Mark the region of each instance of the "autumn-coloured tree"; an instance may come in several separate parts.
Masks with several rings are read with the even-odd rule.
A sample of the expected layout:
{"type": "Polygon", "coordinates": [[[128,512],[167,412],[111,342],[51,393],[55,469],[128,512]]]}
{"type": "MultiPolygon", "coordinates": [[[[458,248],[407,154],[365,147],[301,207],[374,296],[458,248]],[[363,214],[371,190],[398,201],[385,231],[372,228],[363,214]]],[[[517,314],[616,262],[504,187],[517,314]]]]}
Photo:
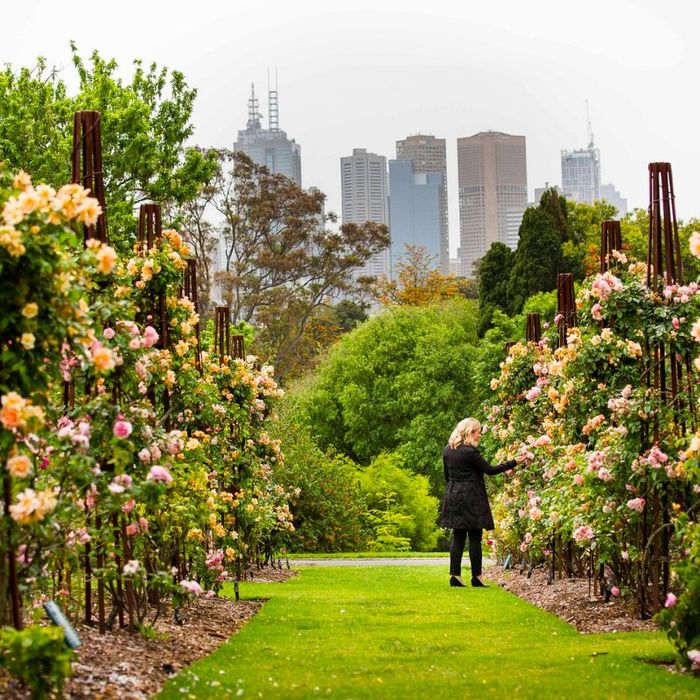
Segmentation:
{"type": "Polygon", "coordinates": [[[344,224],[336,231],[326,229],[325,224],[335,222],[335,214],[323,214],[324,194],[317,190],[305,191],[284,175],[270,173],[264,166],[256,165],[244,152],[218,151],[219,169],[212,184],[215,192],[211,202],[221,217],[219,235],[223,251],[224,268],[217,275],[224,303],[230,308],[232,321],[251,323],[256,327],[256,352],[274,359],[278,373],[284,375],[293,361],[295,350],[316,310],[342,295],[350,295],[358,291],[358,284],[353,275],[371,256],[387,247],[390,241],[387,227],[376,223],[344,224]]]}
{"type": "Polygon", "coordinates": [[[475,298],[475,290],[468,280],[451,275],[443,275],[436,266],[435,257],[431,257],[425,247],[407,244],[405,253],[396,265],[397,277],[393,280],[383,278],[377,283],[375,293],[379,301],[385,305],[398,305],[421,306],[457,297],[475,298]]]}

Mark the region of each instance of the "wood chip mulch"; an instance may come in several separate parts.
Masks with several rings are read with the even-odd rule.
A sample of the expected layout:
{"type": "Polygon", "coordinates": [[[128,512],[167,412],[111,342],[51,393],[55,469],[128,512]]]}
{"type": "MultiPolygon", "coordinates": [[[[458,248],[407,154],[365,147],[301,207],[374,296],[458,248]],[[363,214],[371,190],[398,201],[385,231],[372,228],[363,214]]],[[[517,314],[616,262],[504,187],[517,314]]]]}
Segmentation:
{"type": "Polygon", "coordinates": [[[631,631],[656,631],[659,627],[651,620],[641,620],[636,618],[627,601],[620,598],[613,598],[606,604],[603,597],[593,595],[593,585],[589,596],[589,583],[587,578],[556,578],[551,585],[547,585],[547,572],[535,568],[528,579],[527,572],[520,574],[518,569],[504,571],[501,566],[492,566],[485,571],[485,576],[519,597],[543,609],[556,615],[576,628],[580,633],[601,633],[631,631]]]}
{"type": "MultiPolygon", "coordinates": [[[[195,661],[209,654],[239,630],[264,605],[264,600],[235,600],[219,597],[210,598],[200,597],[181,612],[185,623],[181,626],[175,622],[171,611],[159,618],[154,625],[154,635],[147,638],[140,634],[118,630],[102,635],[93,627],[78,625],[76,629],[83,643],[76,652],[77,658],[73,665],[73,674],[64,688],[61,697],[71,700],[144,700],[160,690],[169,677],[195,661]]],[[[249,573],[247,579],[259,582],[282,582],[298,573],[291,570],[275,570],[267,568],[249,573]]],[[[0,698],[11,700],[24,700],[31,695],[0,671],[0,698]]]]}

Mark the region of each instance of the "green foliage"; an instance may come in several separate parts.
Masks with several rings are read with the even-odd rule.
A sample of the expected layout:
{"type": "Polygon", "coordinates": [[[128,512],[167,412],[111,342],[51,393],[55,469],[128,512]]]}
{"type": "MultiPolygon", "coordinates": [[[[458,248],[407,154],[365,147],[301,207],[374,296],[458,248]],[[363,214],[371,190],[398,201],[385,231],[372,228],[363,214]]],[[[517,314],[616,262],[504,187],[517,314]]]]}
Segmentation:
{"type": "Polygon", "coordinates": [[[520,312],[527,298],[538,292],[551,290],[556,288],[558,274],[565,271],[563,265],[562,238],[551,215],[543,207],[530,207],[525,211],[519,232],[519,239],[509,283],[509,312],[514,313],[520,312]]]}
{"type": "Polygon", "coordinates": [[[492,326],[478,345],[472,365],[473,386],[475,405],[479,407],[474,415],[483,416],[483,406],[492,399],[492,391],[490,385],[492,378],[498,375],[500,366],[506,356],[506,343],[520,340],[524,338],[525,327],[523,316],[519,315],[511,318],[501,311],[496,310],[493,317],[492,326]]]}
{"type": "MultiPolygon", "coordinates": [[[[681,512],[674,523],[676,545],[683,554],[674,567],[673,587],[678,595],[667,599],[665,608],[655,618],[666,631],[669,639],[679,653],[682,664],[686,666],[693,666],[696,671],[700,666],[700,590],[700,524],[685,512],[681,512]]],[[[692,455],[685,463],[691,477],[700,483],[700,460],[697,454],[689,450],[692,455]]]]}
{"type": "Polygon", "coordinates": [[[473,383],[470,366],[476,340],[476,304],[469,300],[453,300],[438,305],[393,308],[361,325],[338,342],[321,365],[317,377],[300,393],[300,406],[322,449],[332,446],[354,460],[366,463],[383,452],[398,450],[410,470],[430,476],[435,493],[442,491],[441,460],[442,448],[456,421],[469,413],[473,406],[473,383]]]}
{"type": "Polygon", "coordinates": [[[539,292],[528,298],[523,306],[522,315],[526,317],[530,313],[540,313],[542,324],[548,323],[552,323],[557,311],[557,294],[556,289],[548,292],[539,292]]]}
{"type": "Polygon", "coordinates": [[[367,504],[367,516],[372,532],[370,548],[378,551],[406,550],[433,551],[440,533],[435,523],[439,500],[430,494],[430,484],[425,476],[412,474],[404,465],[400,455],[387,453],[379,456],[366,468],[358,470],[357,479],[367,504]]]}
{"type": "Polygon", "coordinates": [[[79,83],[77,94],[71,96],[57,69],[47,69],[45,60],[40,58],[33,69],[23,68],[16,72],[8,65],[0,75],[0,160],[13,170],[24,169],[37,181],[57,186],[71,179],[73,115],[76,110],[100,110],[107,209],[110,238],[114,246],[124,252],[129,249],[136,236],[135,207],[144,200],[184,202],[193,198],[214,171],[215,163],[209,154],[184,145],[194,132],[191,117],[197,91],[188,87],[181,72],[158,68],[154,63],[146,70],[137,59],[129,83],[118,76],[118,66],[115,60],[105,60],[95,50],[87,63],[80,55],[72,43],[73,64],[79,83]]]}
{"type": "Polygon", "coordinates": [[[59,627],[45,627],[33,625],[20,630],[5,628],[0,631],[0,667],[6,668],[11,676],[21,681],[30,690],[32,699],[39,700],[60,692],[66,680],[72,673],[71,662],[75,654],[65,643],[63,630],[59,627]]]}
{"type": "Polygon", "coordinates": [[[509,279],[514,262],[515,254],[509,247],[500,242],[494,242],[481,260],[478,269],[478,276],[479,310],[480,314],[479,323],[479,335],[482,336],[491,325],[493,313],[497,308],[505,312],[510,308],[509,299],[509,279]]]}
{"type": "MultiPolygon", "coordinates": [[[[576,280],[580,281],[587,275],[599,271],[601,232],[601,225],[602,221],[614,218],[617,211],[614,206],[604,201],[597,201],[592,205],[570,201],[567,204],[567,215],[571,233],[570,237],[563,246],[564,262],[564,271],[571,272],[576,280]]],[[[624,232],[622,238],[624,244],[626,240],[624,232]]]]}
{"type": "Polygon", "coordinates": [[[291,509],[294,519],[295,531],[289,535],[289,546],[293,551],[326,552],[362,549],[365,543],[363,520],[366,505],[355,478],[356,466],[347,458],[324,453],[315,443],[308,427],[299,419],[297,401],[288,396],[279,407],[279,420],[271,425],[271,437],[282,439],[284,447],[284,460],[275,469],[275,479],[291,494],[291,509]]]}

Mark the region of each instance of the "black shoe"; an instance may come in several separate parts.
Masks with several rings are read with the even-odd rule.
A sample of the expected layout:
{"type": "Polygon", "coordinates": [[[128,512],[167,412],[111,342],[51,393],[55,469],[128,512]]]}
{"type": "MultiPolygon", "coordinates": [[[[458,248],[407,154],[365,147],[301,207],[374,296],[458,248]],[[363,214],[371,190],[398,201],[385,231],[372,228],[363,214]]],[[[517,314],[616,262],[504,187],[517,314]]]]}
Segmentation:
{"type": "Polygon", "coordinates": [[[460,579],[455,576],[451,576],[450,579],[450,586],[453,587],[466,587],[466,584],[461,581],[460,580],[460,579]]]}
{"type": "Polygon", "coordinates": [[[490,587],[483,583],[482,583],[480,579],[475,577],[472,577],[471,582],[471,586],[474,587],[490,587]]]}

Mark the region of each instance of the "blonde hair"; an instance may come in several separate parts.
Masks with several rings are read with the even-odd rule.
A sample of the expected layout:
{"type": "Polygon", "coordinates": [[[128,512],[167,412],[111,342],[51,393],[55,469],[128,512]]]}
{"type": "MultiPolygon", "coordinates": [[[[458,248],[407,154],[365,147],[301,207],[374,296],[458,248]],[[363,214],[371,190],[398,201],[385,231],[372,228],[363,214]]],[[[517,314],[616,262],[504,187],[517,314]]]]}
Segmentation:
{"type": "Polygon", "coordinates": [[[473,418],[469,417],[460,421],[454,429],[448,441],[448,445],[454,449],[458,447],[462,444],[476,446],[477,442],[474,437],[475,433],[481,429],[481,425],[479,421],[473,418]]]}

